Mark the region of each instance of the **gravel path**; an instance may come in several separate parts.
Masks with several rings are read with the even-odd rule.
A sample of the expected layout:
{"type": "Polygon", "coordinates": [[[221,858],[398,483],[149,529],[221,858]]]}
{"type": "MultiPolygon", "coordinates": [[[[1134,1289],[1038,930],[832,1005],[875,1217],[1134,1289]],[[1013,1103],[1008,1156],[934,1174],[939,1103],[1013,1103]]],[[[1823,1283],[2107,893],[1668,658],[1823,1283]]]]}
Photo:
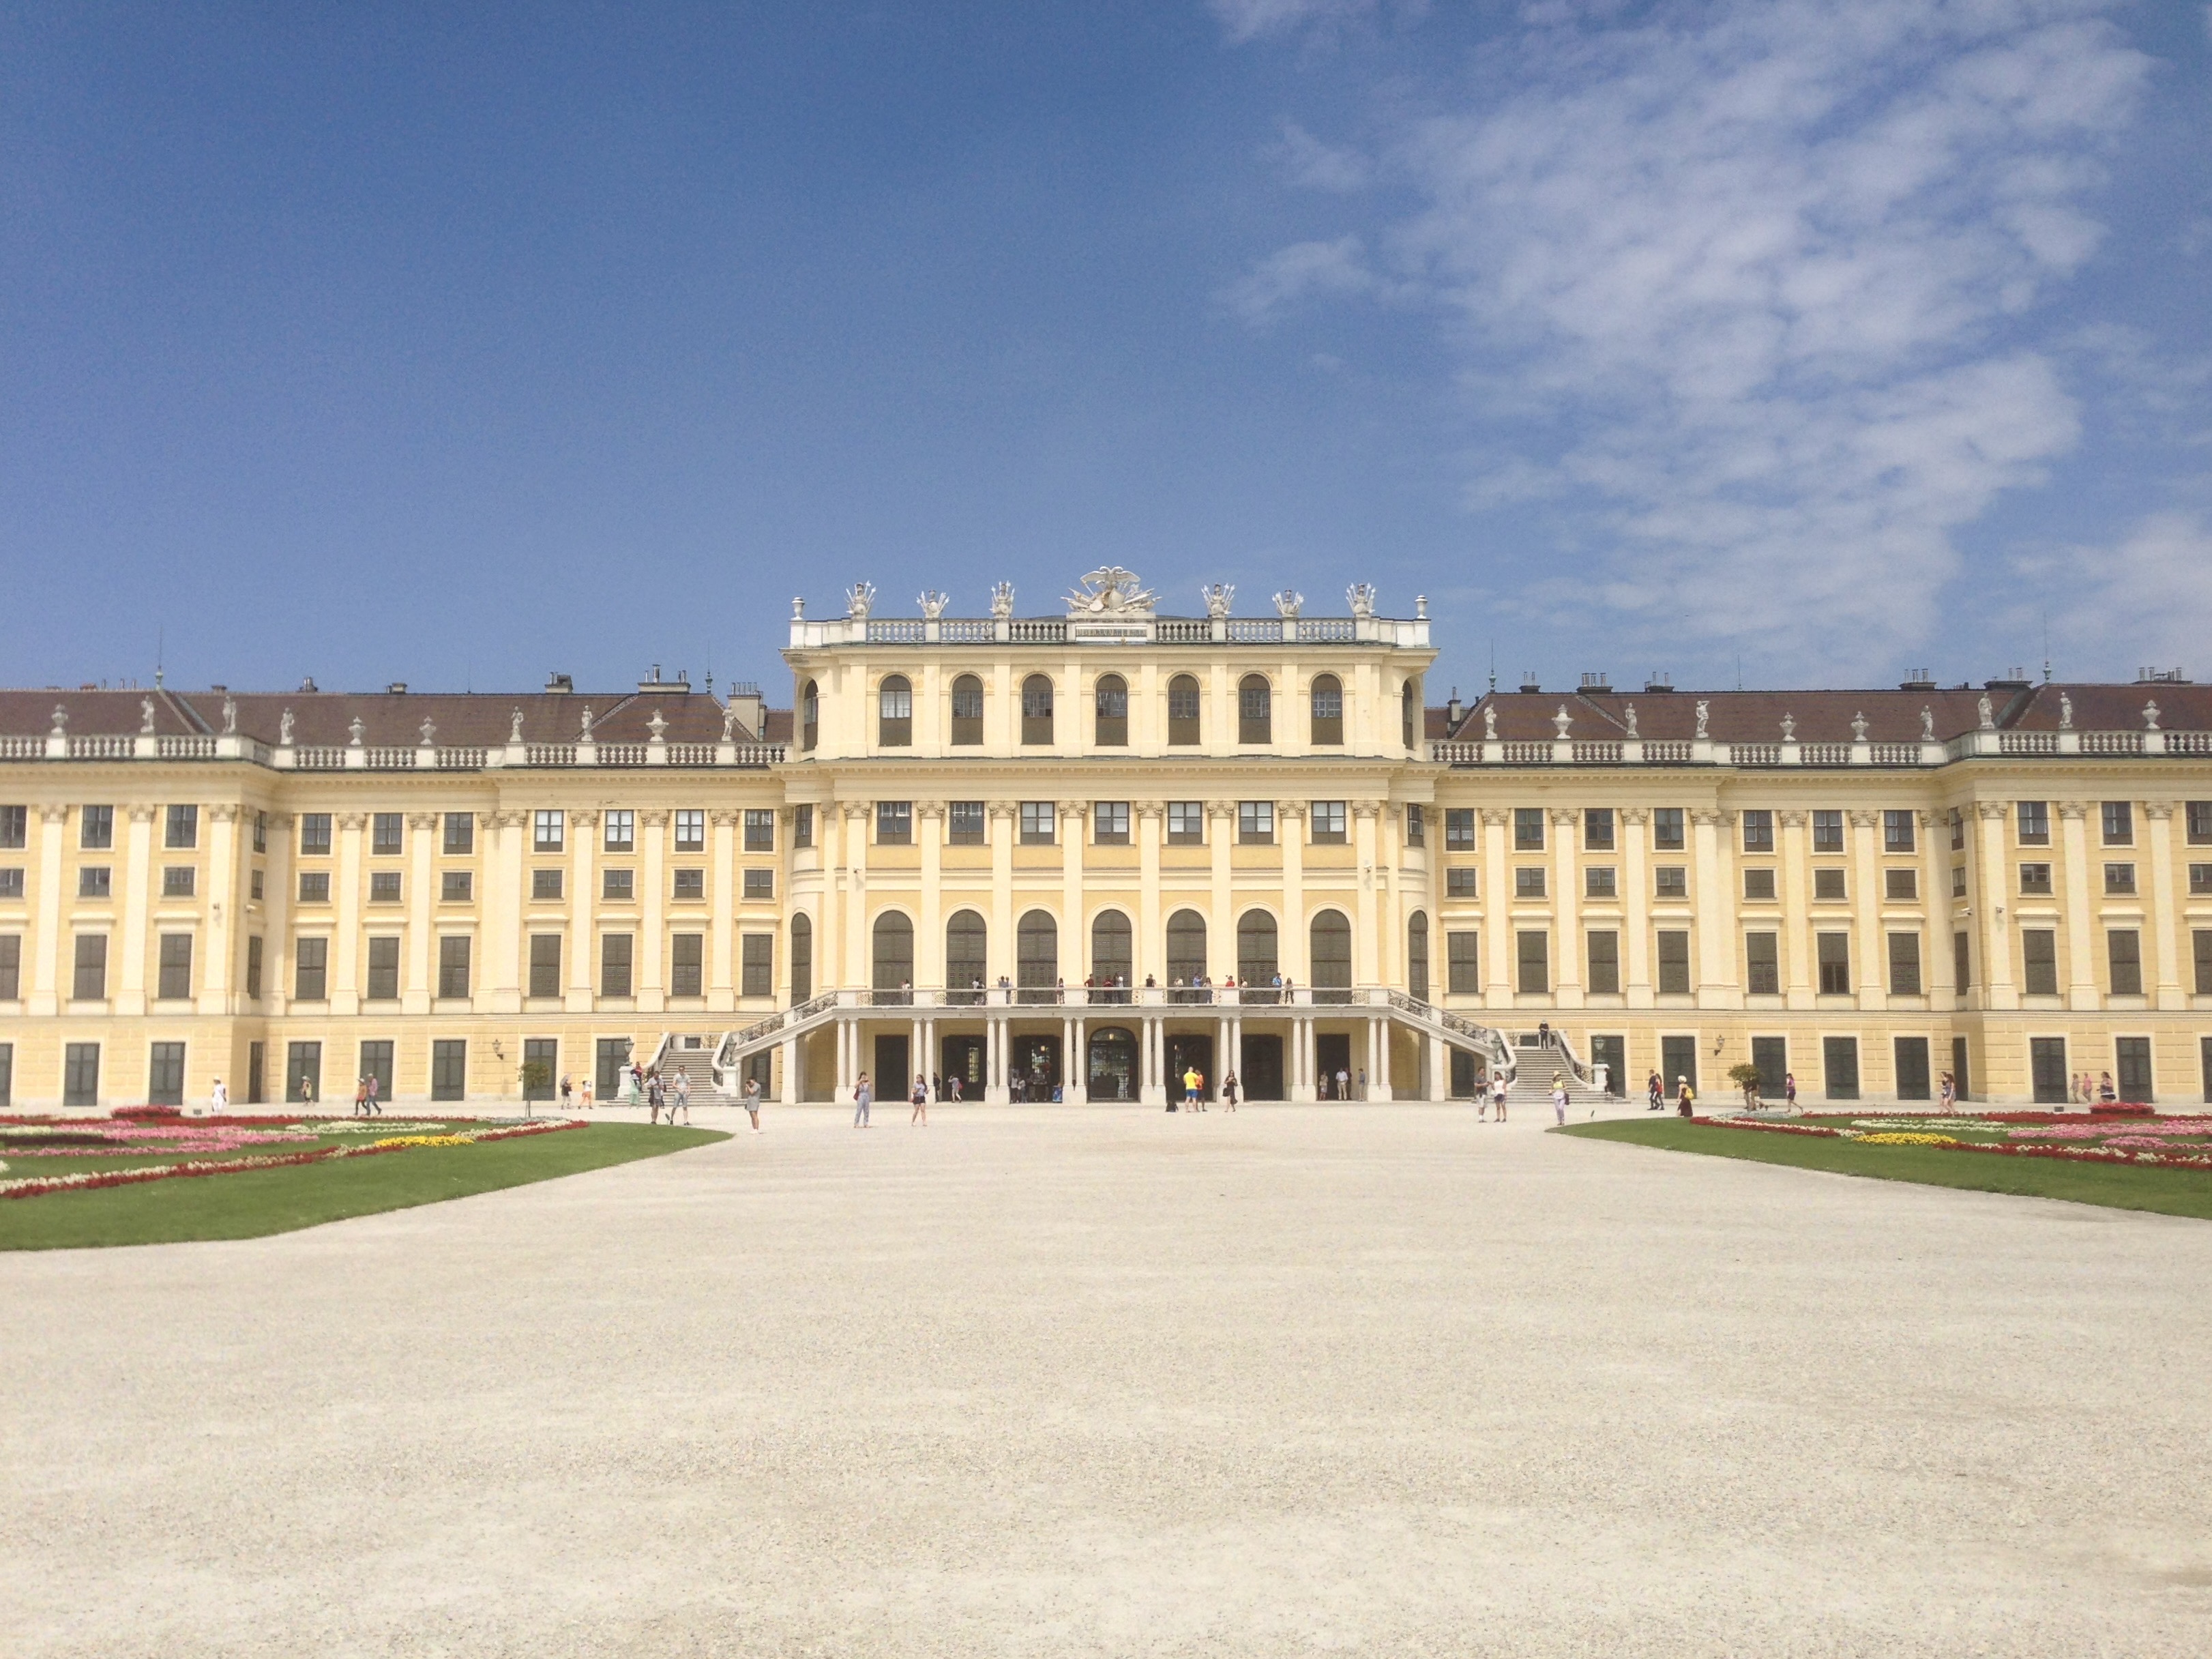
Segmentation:
{"type": "Polygon", "coordinates": [[[1121,1109],[940,1109],[926,1133],[890,1103],[865,1134],[831,1109],[769,1110],[768,1133],[591,1175],[261,1241],[1,1257],[0,1652],[55,1655],[2201,1655],[2212,1650],[2212,1224],[1577,1142],[1444,1107],[1273,1108],[1194,1116],[1121,1109]]]}

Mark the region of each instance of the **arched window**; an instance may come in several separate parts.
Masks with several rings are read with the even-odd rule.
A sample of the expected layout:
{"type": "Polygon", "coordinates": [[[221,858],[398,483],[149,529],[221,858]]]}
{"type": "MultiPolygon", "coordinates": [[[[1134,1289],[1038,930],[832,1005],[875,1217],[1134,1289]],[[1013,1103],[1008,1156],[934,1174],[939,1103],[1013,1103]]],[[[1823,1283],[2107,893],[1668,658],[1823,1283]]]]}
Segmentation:
{"type": "Polygon", "coordinates": [[[1333,674],[1317,675],[1310,688],[1310,742],[1316,745],[1340,745],[1344,740],[1344,697],[1340,681],[1333,674]]]}
{"type": "Polygon", "coordinates": [[[1101,911],[1093,921],[1091,933],[1091,975],[1103,987],[1127,986],[1133,982],[1133,933],[1128,916],[1115,909],[1101,911]]]}
{"type": "Polygon", "coordinates": [[[1272,742],[1272,692],[1269,682],[1264,675],[1250,674],[1241,679],[1238,695],[1238,741],[1240,744],[1265,744],[1272,742]]]}
{"type": "Polygon", "coordinates": [[[1256,908],[1246,911],[1239,919],[1237,929],[1237,977],[1242,986],[1269,988],[1278,972],[1278,931],[1274,918],[1267,911],[1256,908]]]}
{"type": "Polygon", "coordinates": [[[1025,912],[1017,925],[1017,986],[1025,991],[1049,990],[1058,979],[1057,924],[1050,913],[1040,909],[1025,912]]]}
{"type": "Polygon", "coordinates": [[[911,986],[914,969],[914,936],[911,921],[902,912],[888,911],[879,915],[873,927],[872,985],[877,992],[896,992],[911,986]]]}
{"type": "Polygon", "coordinates": [[[1050,745],[1054,741],[1054,687],[1050,678],[1041,674],[1029,676],[1022,684],[1022,720],[1021,740],[1024,744],[1050,745]]]}
{"type": "Polygon", "coordinates": [[[1177,910],[1169,919],[1166,928],[1166,964],[1170,984],[1191,985],[1206,975],[1207,965],[1206,920],[1198,912],[1188,908],[1177,910]]]}
{"type": "MultiPolygon", "coordinates": [[[[1310,982],[1317,995],[1328,992],[1348,992],[1352,983],[1352,936],[1350,923],[1340,911],[1324,908],[1315,915],[1310,926],[1310,982]]],[[[1327,1000],[1348,1000],[1344,996],[1327,1000]]]]}
{"type": "Polygon", "coordinates": [[[962,674],[953,680],[951,690],[951,743],[957,746],[980,745],[983,741],[983,687],[981,679],[973,674],[962,674]]]}
{"type": "Polygon", "coordinates": [[[1401,695],[1401,743],[1409,752],[1417,748],[1418,717],[1419,710],[1417,682],[1409,679],[1405,684],[1401,695]]]}
{"type": "Polygon", "coordinates": [[[803,912],[793,915],[790,924],[790,964],[791,978],[790,1000],[794,1006],[811,997],[811,957],[812,929],[810,917],[803,912]]]}
{"type": "Polygon", "coordinates": [[[1170,745],[1197,745],[1201,742],[1200,686],[1196,678],[1187,674],[1172,677],[1168,685],[1168,741],[1170,745]]]}
{"type": "Polygon", "coordinates": [[[1408,925],[1407,956],[1407,993],[1417,1001],[1429,1001],[1429,925],[1425,914],[1416,912],[1410,919],[1408,925]]]}
{"type": "Polygon", "coordinates": [[[1125,746],[1127,743],[1127,710],[1128,696],[1127,683],[1121,676],[1109,674],[1101,677],[1097,683],[1095,693],[1096,720],[1096,743],[1100,746],[1125,746]]]}
{"type": "Polygon", "coordinates": [[[909,681],[902,675],[886,676],[879,687],[879,744],[884,746],[909,746],[912,741],[913,697],[909,681]]]}
{"type": "Polygon", "coordinates": [[[811,679],[802,686],[799,699],[799,726],[801,750],[811,751],[816,748],[818,739],[819,714],[819,699],[817,684],[811,679]]]}
{"type": "Polygon", "coordinates": [[[947,921],[945,946],[945,984],[953,998],[972,997],[988,981],[988,928],[984,918],[973,909],[961,909],[947,921]]]}

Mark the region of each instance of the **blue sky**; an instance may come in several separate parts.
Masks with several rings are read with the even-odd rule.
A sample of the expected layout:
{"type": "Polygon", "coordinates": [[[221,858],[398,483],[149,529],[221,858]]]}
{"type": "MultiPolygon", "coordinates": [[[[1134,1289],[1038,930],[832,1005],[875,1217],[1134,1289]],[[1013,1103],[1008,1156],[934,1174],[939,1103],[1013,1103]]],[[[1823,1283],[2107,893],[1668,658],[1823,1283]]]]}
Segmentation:
{"type": "Polygon", "coordinates": [[[1031,614],[1097,562],[1126,563],[1188,610],[1201,581],[1233,581],[1246,613],[1286,586],[1331,612],[1360,579],[1397,615],[1425,592],[1445,650],[1434,689],[1502,678],[1671,671],[1679,684],[1881,683],[1918,665],[1960,680],[2053,656],[2062,675],[2127,675],[2151,662],[2212,674],[2212,140],[2206,7],[2021,0],[1422,5],[1392,0],[1189,0],[1147,5],[809,5],[0,9],[0,525],[7,684],[147,678],[161,637],[173,684],[523,688],[556,668],[605,685],[661,665],[786,686],[776,653],[794,592],[822,616],[861,577],[897,615],[927,586],[975,613],[1002,577],[1031,614]]]}

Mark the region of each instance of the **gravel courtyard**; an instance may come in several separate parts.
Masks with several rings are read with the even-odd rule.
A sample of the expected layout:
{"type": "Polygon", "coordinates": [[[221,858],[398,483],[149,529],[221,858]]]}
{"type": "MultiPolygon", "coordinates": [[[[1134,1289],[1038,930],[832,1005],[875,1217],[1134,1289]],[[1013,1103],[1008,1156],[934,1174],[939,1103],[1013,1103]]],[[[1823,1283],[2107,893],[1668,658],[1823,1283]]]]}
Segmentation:
{"type": "Polygon", "coordinates": [[[890,1104],[864,1134],[829,1108],[769,1111],[768,1133],[567,1180],[259,1241],[2,1257],[0,1650],[11,1655],[2202,1655],[2212,1649],[2212,1230],[2194,1221],[1863,1181],[1561,1138],[1445,1107],[1270,1108],[1191,1116],[1126,1109],[940,1109],[925,1133],[890,1104]]]}

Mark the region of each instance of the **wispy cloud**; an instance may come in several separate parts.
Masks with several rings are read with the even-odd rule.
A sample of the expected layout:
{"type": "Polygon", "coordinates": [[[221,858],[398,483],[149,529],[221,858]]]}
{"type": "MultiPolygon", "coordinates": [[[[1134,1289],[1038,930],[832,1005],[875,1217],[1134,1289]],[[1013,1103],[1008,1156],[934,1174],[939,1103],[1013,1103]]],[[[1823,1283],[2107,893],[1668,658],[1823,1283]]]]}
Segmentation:
{"type": "Polygon", "coordinates": [[[2069,548],[2061,558],[2045,562],[2063,568],[2070,602],[2052,622],[2058,638],[2074,659],[2093,661],[2102,672],[2142,665],[2202,665],[2207,638],[2212,638],[2212,526],[2194,512],[2173,511],[2151,515],[2114,546],[2069,548]],[[2112,660],[2115,641],[2125,642],[2131,653],[2124,665],[2112,660]]]}
{"type": "Polygon", "coordinates": [[[1377,9],[1376,0],[1210,0],[1210,6],[1231,41],[1240,44],[1266,36],[1287,33],[1316,24],[1339,24],[1372,15],[1377,9]]]}
{"type": "Polygon", "coordinates": [[[2026,319],[2097,248],[2102,230],[2086,208],[2103,149],[2130,121],[2148,63],[2080,0],[1863,0],[1848,8],[1796,0],[1645,8],[1616,26],[1612,7],[1540,12],[1464,105],[1401,126],[1387,165],[1422,205],[1368,237],[1304,243],[1262,259],[1231,294],[1238,314],[1265,324],[1313,296],[1422,295],[1441,310],[1479,404],[1505,410],[1471,505],[1542,499],[1604,534],[1612,568],[1588,573],[1626,617],[1771,641],[1811,670],[1908,649],[1934,623],[1938,593],[1959,568],[1953,538],[2006,490],[2036,482],[2078,439],[2077,406],[2026,319]]]}

